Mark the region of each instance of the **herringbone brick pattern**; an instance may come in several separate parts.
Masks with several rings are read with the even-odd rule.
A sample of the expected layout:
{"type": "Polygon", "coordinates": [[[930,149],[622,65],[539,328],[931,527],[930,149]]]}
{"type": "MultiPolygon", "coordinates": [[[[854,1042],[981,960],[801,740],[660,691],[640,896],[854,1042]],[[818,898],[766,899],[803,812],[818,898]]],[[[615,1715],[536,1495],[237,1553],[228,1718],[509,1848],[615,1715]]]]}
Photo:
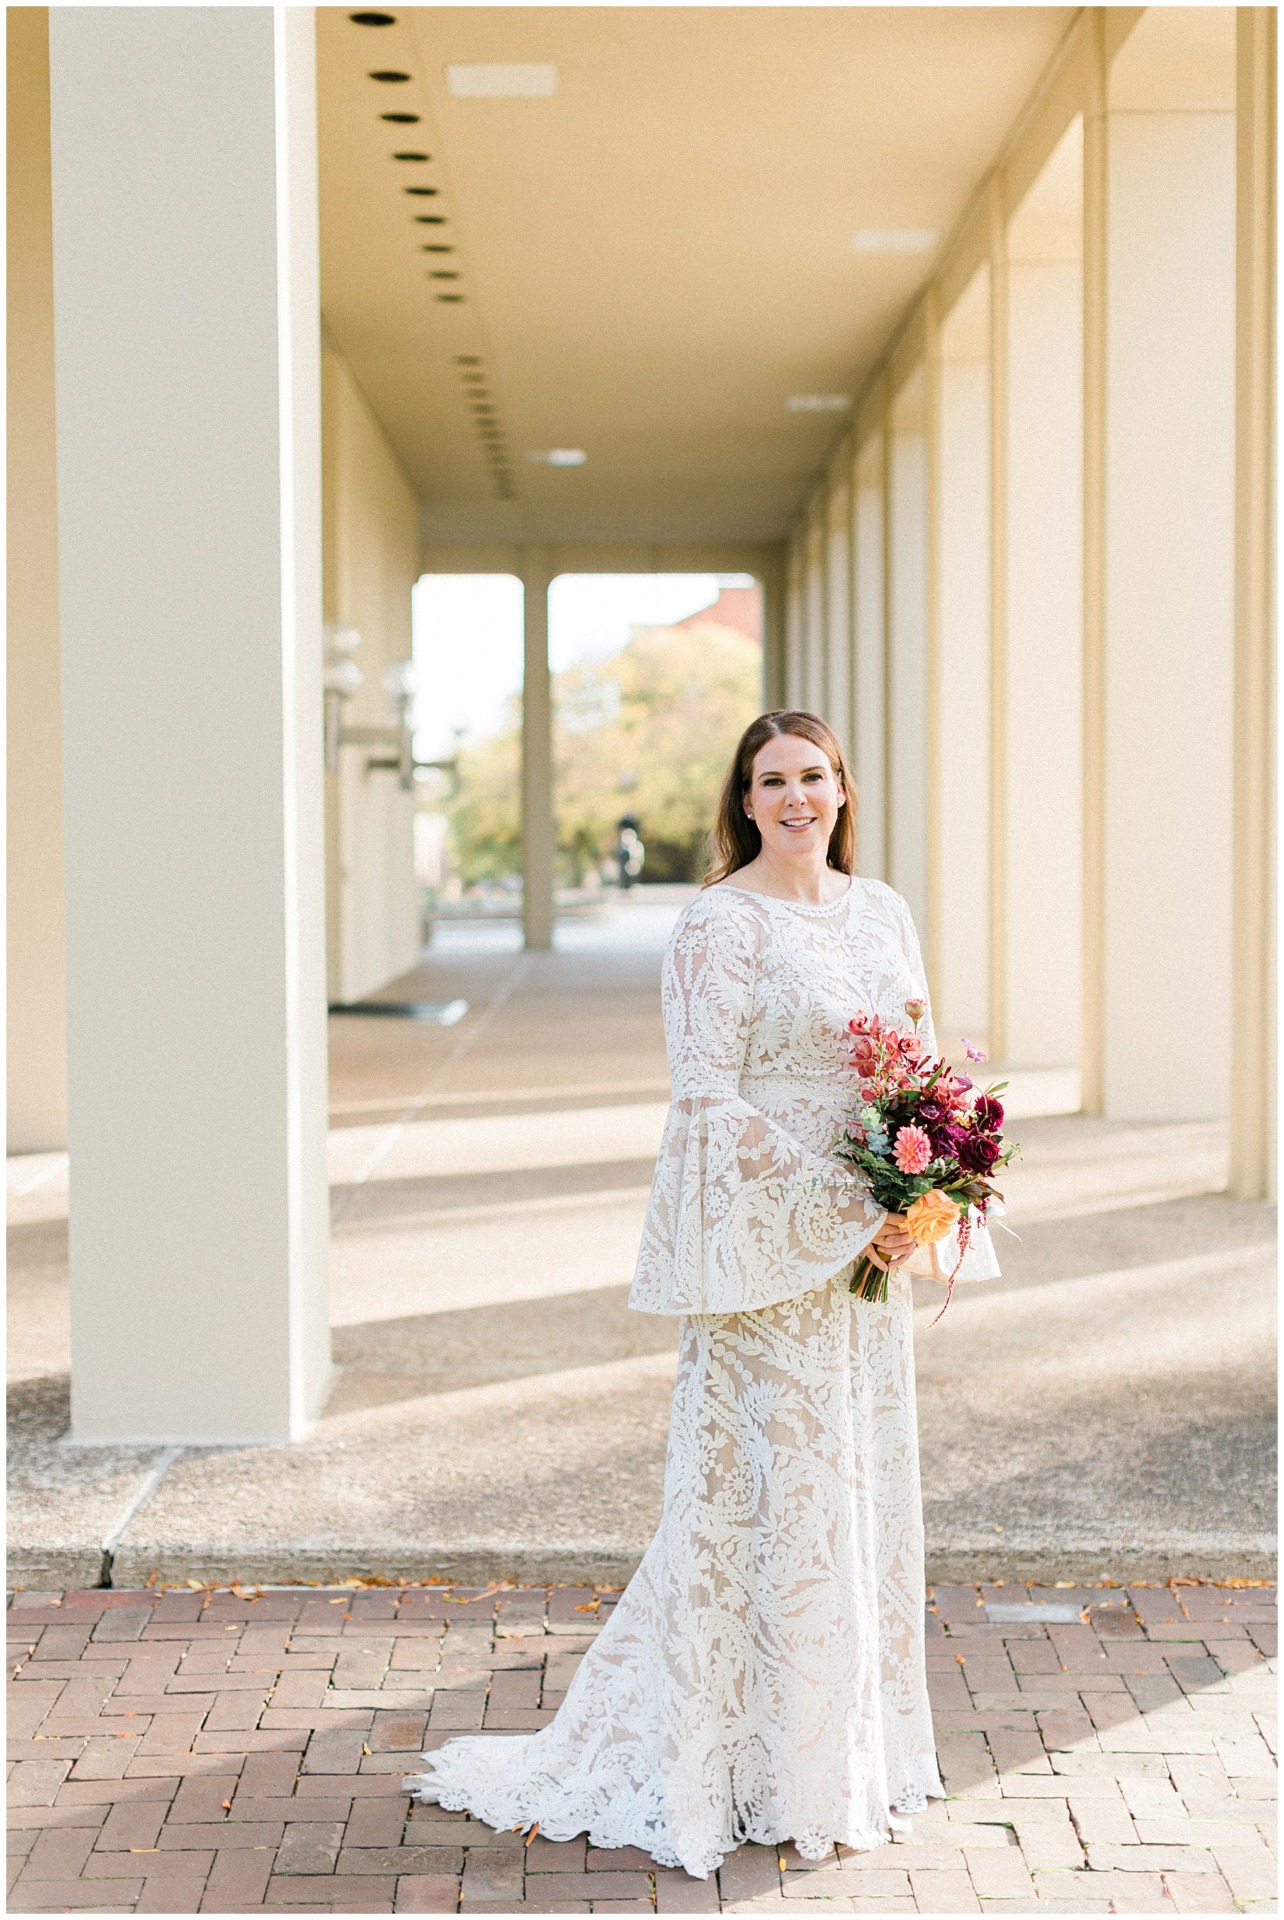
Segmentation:
{"type": "Polygon", "coordinates": [[[785,1849],[740,1848],[708,1882],[657,1867],[645,1854],[497,1833],[465,1817],[410,1803],[400,1784],[419,1751],[463,1730],[526,1731],[546,1723],[616,1596],[587,1589],[411,1589],[18,1593],[9,1610],[13,1678],[10,1711],[11,1911],[458,1913],[1191,1912],[1273,1911],[1272,1593],[1205,1586],[1034,1592],[1021,1588],[938,1588],[929,1599],[929,1663],[947,1798],[893,1844],[861,1855],[839,1847],[819,1866],[785,1849]],[[1010,1607],[1034,1600],[1030,1616],[1012,1621],[1010,1607]]]}

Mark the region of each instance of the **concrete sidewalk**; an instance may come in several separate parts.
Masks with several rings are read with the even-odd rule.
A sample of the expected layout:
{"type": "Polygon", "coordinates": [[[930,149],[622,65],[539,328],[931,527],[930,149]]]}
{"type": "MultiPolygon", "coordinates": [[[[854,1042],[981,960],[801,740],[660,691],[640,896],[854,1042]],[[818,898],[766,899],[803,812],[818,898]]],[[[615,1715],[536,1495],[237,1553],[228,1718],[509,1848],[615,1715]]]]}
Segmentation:
{"type": "Polygon", "coordinates": [[[465,1816],[410,1803],[400,1784],[420,1753],[461,1731],[528,1732],[549,1719],[614,1598],[589,1589],[21,1593],[10,1610],[10,1911],[448,1913],[1254,1913],[1274,1910],[1273,1593],[1198,1587],[1036,1591],[992,1585],[936,1589],[927,1610],[929,1680],[946,1794],[892,1843],[862,1854],[838,1846],[821,1862],[803,1861],[793,1848],[740,1847],[708,1881],[657,1866],[648,1854],[497,1832],[465,1816]]]}
{"type": "MultiPolygon", "coordinates": [[[[560,927],[556,954],[522,955],[514,927],[444,928],[422,967],[387,997],[470,1001],[470,1014],[452,1029],[357,1017],[332,1022],[333,1305],[336,1381],[327,1413],[310,1438],[291,1448],[68,1447],[66,1168],[55,1159],[11,1162],[11,1575],[19,1585],[325,1579],[371,1574],[400,1579],[615,1581],[627,1578],[657,1520],[676,1325],[624,1307],[668,1088],[657,994],[660,955],[678,902],[640,895],[601,920],[560,927]]],[[[1074,1102],[1067,1075],[1016,1076],[1012,1106],[1024,1157],[1011,1172],[1003,1281],[961,1290],[938,1327],[939,1288],[918,1283],[918,1370],[930,1570],[935,1579],[1262,1576],[1273,1568],[1273,1212],[1224,1197],[1225,1139],[1217,1126],[1115,1126],[1050,1111],[1074,1102]]]]}

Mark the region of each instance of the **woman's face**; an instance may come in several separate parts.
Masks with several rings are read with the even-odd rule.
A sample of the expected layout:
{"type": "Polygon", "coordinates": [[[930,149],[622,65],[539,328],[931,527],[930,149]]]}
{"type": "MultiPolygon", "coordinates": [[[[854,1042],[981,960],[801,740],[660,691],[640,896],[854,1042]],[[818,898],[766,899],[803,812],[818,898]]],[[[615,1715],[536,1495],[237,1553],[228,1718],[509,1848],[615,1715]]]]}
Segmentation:
{"type": "Polygon", "coordinates": [[[824,861],[839,810],[847,802],[840,781],[824,750],[808,740],[794,735],[782,735],[767,742],[754,758],[750,788],[744,799],[745,811],[759,828],[764,850],[783,858],[816,857],[824,861]]]}

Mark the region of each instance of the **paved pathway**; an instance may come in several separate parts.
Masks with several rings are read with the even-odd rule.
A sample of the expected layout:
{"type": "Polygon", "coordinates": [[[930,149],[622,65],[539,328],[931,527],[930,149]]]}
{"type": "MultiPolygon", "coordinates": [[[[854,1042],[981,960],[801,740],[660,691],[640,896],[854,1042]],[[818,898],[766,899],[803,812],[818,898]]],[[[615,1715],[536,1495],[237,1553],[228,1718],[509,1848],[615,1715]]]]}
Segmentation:
{"type": "MultiPolygon", "coordinates": [[[[26,1588],[167,1581],[330,1581],[368,1573],[404,1580],[618,1581],[628,1576],[657,1523],[677,1326],[624,1306],[668,1091],[657,988],[661,953],[678,901],[645,889],[598,922],[559,926],[557,953],[522,955],[515,928],[446,928],[394,997],[470,1000],[471,1013],[452,1029],[379,1018],[332,1022],[335,1392],[313,1434],[290,1448],[68,1447],[67,1186],[60,1158],[31,1156],[12,1162],[10,1575],[26,1588]]],[[[1003,1281],[963,1289],[938,1327],[939,1287],[916,1284],[919,1400],[931,1578],[1065,1579],[1267,1576],[1273,1567],[1274,1210],[1224,1195],[1224,1129],[1207,1125],[1125,1126],[1056,1113],[1056,1076],[1019,1076],[1022,1158],[1007,1182],[1015,1238],[1002,1237],[1003,1281]]]]}
{"type": "Polygon", "coordinates": [[[1033,1590],[1010,1586],[937,1588],[929,1598],[927,1655],[947,1794],[895,1845],[806,1864],[791,1849],[740,1848],[710,1882],[655,1867],[646,1855],[523,1839],[408,1800],[399,1783],[420,1750],[462,1729],[529,1730],[547,1721],[615,1594],[568,1588],[23,1592],[11,1604],[11,1911],[233,1912],[237,1911],[659,1913],[1273,1912],[1273,1591],[1205,1586],[1033,1590]]]}

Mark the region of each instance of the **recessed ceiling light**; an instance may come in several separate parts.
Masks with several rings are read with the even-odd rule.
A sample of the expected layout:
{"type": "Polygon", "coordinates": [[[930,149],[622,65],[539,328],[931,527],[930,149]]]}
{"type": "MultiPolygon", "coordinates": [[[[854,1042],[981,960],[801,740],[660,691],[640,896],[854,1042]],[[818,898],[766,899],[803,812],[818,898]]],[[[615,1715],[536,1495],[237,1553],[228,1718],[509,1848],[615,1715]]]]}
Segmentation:
{"type": "Polygon", "coordinates": [[[398,151],[392,156],[396,161],[421,163],[430,161],[432,156],[424,152],[412,151],[398,151]]]}
{"type": "Polygon", "coordinates": [[[790,396],[786,403],[788,411],[796,413],[836,413],[848,411],[851,404],[851,396],[843,394],[800,394],[790,396]]]}
{"type": "Polygon", "coordinates": [[[563,448],[554,448],[544,451],[529,451],[526,456],[528,462],[562,468],[580,467],[587,462],[587,453],[581,449],[563,448]]]}
{"type": "Polygon", "coordinates": [[[414,185],[406,187],[403,191],[412,196],[427,197],[434,197],[439,194],[440,190],[437,186],[414,185]]]}
{"type": "Polygon", "coordinates": [[[428,214],[413,217],[417,224],[432,224],[437,225],[448,224],[448,218],[439,214],[428,214]]]}
{"type": "Polygon", "coordinates": [[[481,356],[463,355],[457,355],[455,358],[455,364],[462,366],[468,366],[473,367],[482,365],[481,356]]]}
{"type": "Polygon", "coordinates": [[[412,112],[386,112],[379,117],[385,122],[402,125],[418,124],[422,118],[419,114],[412,112]]]}
{"type": "Polygon", "coordinates": [[[463,303],[465,296],[459,293],[437,293],[434,298],[439,302],[444,303],[463,303]]]}
{"type": "Polygon", "coordinates": [[[447,91],[453,96],[463,98],[535,98],[550,97],[556,94],[558,82],[557,67],[551,64],[486,63],[478,64],[447,65],[446,70],[447,91]]]}
{"type": "Polygon", "coordinates": [[[455,270],[447,270],[435,269],[430,271],[428,277],[438,280],[456,280],[461,277],[459,272],[455,270]]]}
{"type": "Polygon", "coordinates": [[[377,70],[369,73],[368,77],[377,82],[388,84],[408,83],[411,77],[408,73],[396,70],[377,70]]]}
{"type": "Polygon", "coordinates": [[[940,236],[938,230],[922,228],[900,229],[862,229],[853,234],[851,244],[854,251],[864,254],[891,254],[900,253],[917,254],[931,251],[940,236]]]}
{"type": "Polygon", "coordinates": [[[453,245],[444,243],[424,243],[420,246],[422,251],[437,254],[451,254],[454,250],[453,245]]]}
{"type": "Polygon", "coordinates": [[[372,11],[357,11],[349,14],[349,18],[353,23],[365,26],[378,27],[387,26],[395,23],[395,16],[386,12],[372,11]]]}

